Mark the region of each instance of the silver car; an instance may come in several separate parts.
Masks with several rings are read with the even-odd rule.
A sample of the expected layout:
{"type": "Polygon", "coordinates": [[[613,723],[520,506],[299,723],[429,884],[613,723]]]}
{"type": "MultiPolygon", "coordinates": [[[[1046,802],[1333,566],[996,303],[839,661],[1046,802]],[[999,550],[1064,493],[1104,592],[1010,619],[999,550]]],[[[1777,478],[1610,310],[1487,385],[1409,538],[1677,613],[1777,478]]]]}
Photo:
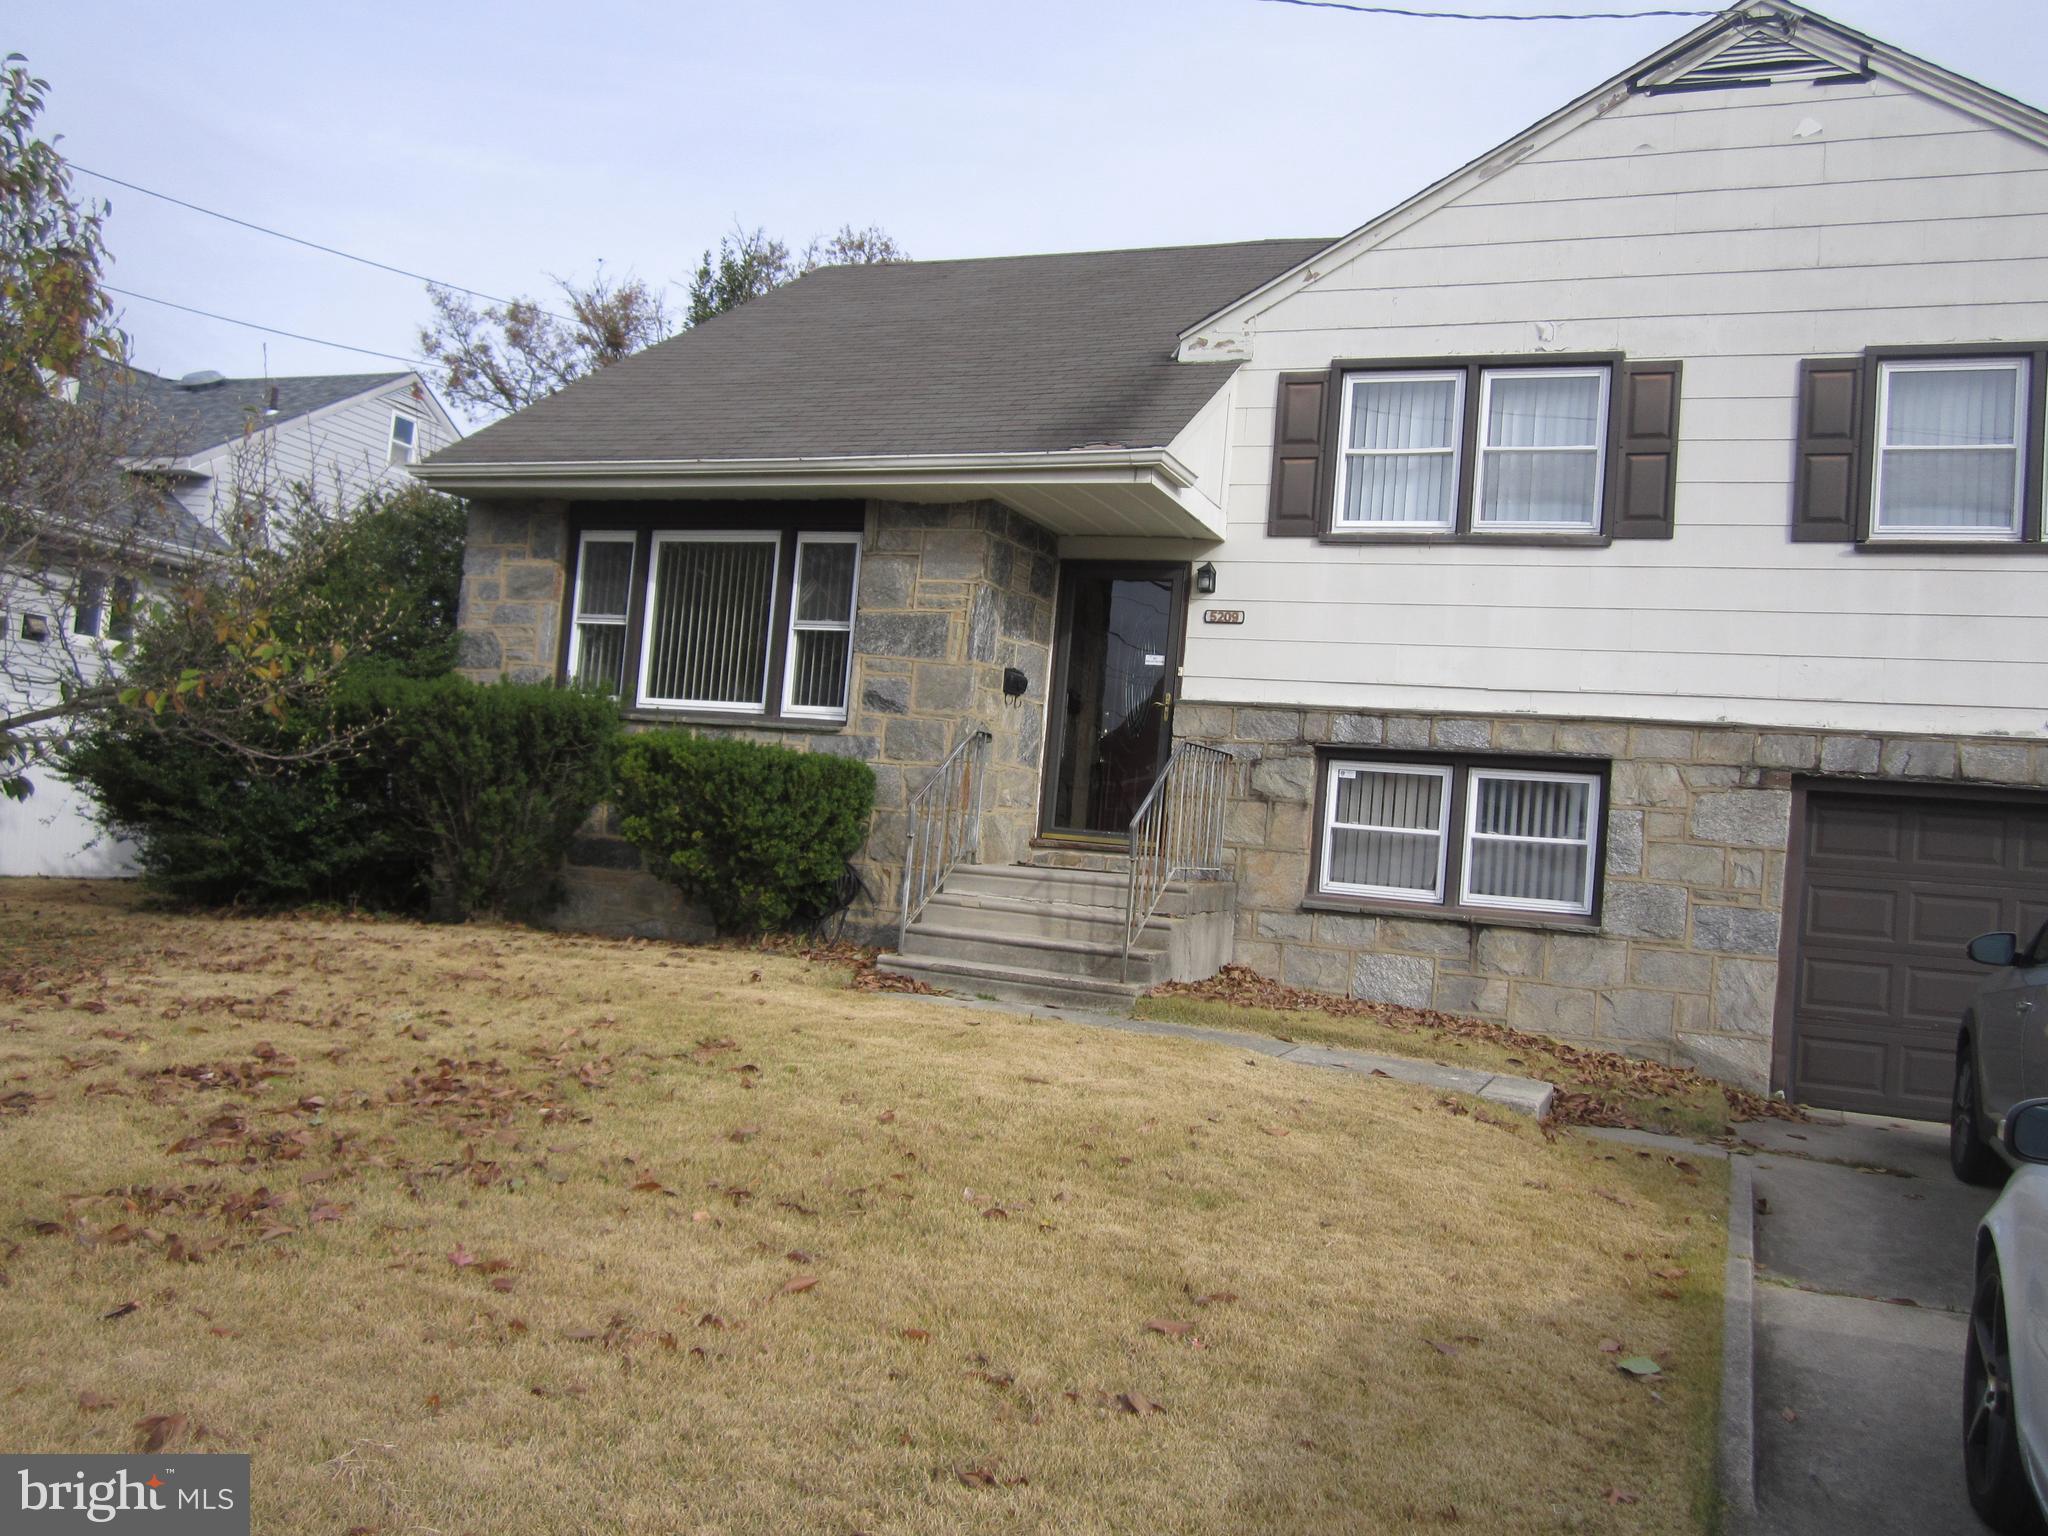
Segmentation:
{"type": "Polygon", "coordinates": [[[2048,1097],[2048,924],[2023,948],[2012,932],[1981,934],[1966,947],[1971,960],[1997,969],[1982,985],[1963,1015],[1958,1041],[1950,1121],[1950,1163],[1957,1178],[1972,1184],[1994,1184],[2005,1175],[2008,1159],[1997,1130],[2013,1106],[2030,1098],[2048,1097]]]}

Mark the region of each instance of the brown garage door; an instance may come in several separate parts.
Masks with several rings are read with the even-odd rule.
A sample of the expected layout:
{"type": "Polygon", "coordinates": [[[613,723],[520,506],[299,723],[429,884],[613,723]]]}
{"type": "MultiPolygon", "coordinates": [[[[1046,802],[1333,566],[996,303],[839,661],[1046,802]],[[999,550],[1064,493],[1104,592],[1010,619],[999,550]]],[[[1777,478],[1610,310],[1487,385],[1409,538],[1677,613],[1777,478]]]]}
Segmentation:
{"type": "Polygon", "coordinates": [[[1796,1100],[1822,1106],[1931,1119],[1947,1118],[1957,1022],[1985,972],[1966,958],[1962,947],[1976,934],[2005,928],[2029,937],[2048,916],[2048,806],[1990,801],[1813,793],[1807,802],[1794,995],[1791,1087],[1796,1100]]]}

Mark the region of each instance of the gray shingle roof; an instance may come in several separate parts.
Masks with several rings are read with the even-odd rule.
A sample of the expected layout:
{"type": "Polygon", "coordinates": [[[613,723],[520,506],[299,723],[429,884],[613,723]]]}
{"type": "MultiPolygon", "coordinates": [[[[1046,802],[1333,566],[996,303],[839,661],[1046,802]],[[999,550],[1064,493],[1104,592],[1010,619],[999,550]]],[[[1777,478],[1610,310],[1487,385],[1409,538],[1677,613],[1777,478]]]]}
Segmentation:
{"type": "Polygon", "coordinates": [[[124,374],[109,375],[103,387],[132,391],[142,406],[142,429],[152,441],[152,452],[189,455],[240,439],[251,419],[261,421],[273,388],[277,389],[277,422],[305,415],[410,376],[404,371],[369,374],[234,378],[196,388],[181,387],[178,381],[130,367],[124,374]]]}
{"type": "Polygon", "coordinates": [[[1240,244],[824,268],[605,370],[440,451],[428,465],[777,458],[1063,450],[1096,445],[1151,447],[1166,445],[1228,378],[1231,365],[1172,362],[1179,330],[1328,245],[1325,240],[1272,240],[1240,244]]]}

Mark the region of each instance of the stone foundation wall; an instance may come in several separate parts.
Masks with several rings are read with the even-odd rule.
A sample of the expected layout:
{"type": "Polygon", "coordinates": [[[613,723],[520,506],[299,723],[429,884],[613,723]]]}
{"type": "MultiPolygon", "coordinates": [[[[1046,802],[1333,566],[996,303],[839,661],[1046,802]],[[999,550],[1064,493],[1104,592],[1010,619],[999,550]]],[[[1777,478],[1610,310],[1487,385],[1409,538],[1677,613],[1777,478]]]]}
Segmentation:
{"type": "Polygon", "coordinates": [[[1192,703],[1176,712],[1177,735],[1234,748],[1254,759],[1229,810],[1227,834],[1238,886],[1237,960],[1289,984],[1488,1019],[1571,1041],[1698,1067],[1725,1080],[1758,1089],[1768,1086],[1794,774],[1824,775],[1845,780],[2048,786],[2048,747],[2023,742],[1656,726],[1554,718],[1393,715],[1192,703]],[[1603,900],[1597,926],[1397,911],[1316,910],[1309,896],[1317,746],[1602,757],[1611,763],[1603,900]]]}
{"type": "MultiPolygon", "coordinates": [[[[878,803],[867,843],[856,861],[869,894],[849,916],[849,930],[868,938],[893,937],[909,800],[969,729],[981,724],[993,733],[982,858],[1003,863],[1021,857],[1035,828],[1057,569],[1055,538],[1025,517],[994,502],[936,504],[868,503],[855,621],[848,721],[830,729],[707,721],[627,708],[629,730],[673,726],[861,758],[876,770],[878,803]],[[1024,673],[1027,692],[1016,702],[1004,698],[1001,678],[1009,666],[1024,673]]],[[[476,680],[552,681],[556,675],[569,553],[570,506],[561,500],[472,505],[460,613],[459,670],[476,680]]],[[[708,933],[708,923],[641,868],[637,854],[614,835],[602,808],[575,842],[564,875],[569,894],[557,921],[580,930],[696,939],[708,933]]]]}

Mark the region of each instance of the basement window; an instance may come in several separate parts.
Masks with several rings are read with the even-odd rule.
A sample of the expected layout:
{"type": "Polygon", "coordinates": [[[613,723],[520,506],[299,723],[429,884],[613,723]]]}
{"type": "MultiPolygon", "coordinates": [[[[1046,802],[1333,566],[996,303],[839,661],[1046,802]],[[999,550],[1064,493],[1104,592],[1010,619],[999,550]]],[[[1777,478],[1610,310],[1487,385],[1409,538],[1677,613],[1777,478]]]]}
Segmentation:
{"type": "Polygon", "coordinates": [[[1604,778],[1600,772],[1479,757],[1404,759],[1333,757],[1324,762],[1316,866],[1318,895],[1472,912],[1495,911],[1591,918],[1597,906],[1604,778]]]}

